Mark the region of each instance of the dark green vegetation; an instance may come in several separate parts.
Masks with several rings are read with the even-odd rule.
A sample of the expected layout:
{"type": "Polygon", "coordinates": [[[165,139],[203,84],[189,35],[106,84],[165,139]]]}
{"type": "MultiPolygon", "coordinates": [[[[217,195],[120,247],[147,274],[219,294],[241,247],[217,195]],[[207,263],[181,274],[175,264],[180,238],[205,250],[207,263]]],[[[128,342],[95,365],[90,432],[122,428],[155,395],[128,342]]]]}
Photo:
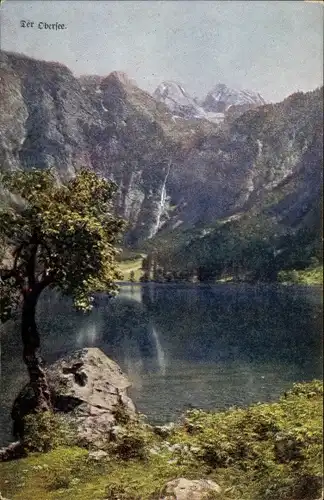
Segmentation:
{"type": "Polygon", "coordinates": [[[129,282],[140,282],[143,275],[143,260],[147,256],[144,254],[133,252],[125,247],[123,251],[116,259],[118,267],[123,276],[122,281],[129,282]]]}
{"type": "Polygon", "coordinates": [[[278,273],[278,277],[281,282],[285,284],[299,284],[314,285],[314,284],[318,285],[323,284],[323,266],[317,266],[303,270],[282,271],[278,273]]]}
{"type": "Polygon", "coordinates": [[[236,281],[261,282],[287,281],[294,283],[319,284],[323,282],[321,267],[323,265],[320,220],[313,223],[312,227],[300,227],[293,231],[280,227],[269,217],[263,214],[243,214],[235,220],[219,221],[208,229],[190,230],[174,238],[168,238],[158,242],[157,248],[151,253],[151,275],[163,281],[196,279],[203,282],[227,281],[228,279],[236,281]],[[288,271],[307,272],[308,280],[296,279],[288,271]]]}
{"type": "MultiPolygon", "coordinates": [[[[79,500],[102,499],[145,500],[158,498],[162,487],[166,481],[182,476],[189,478],[207,478],[215,480],[223,489],[220,499],[229,500],[314,500],[320,497],[322,466],[322,383],[316,381],[306,384],[297,384],[277,402],[270,404],[258,404],[245,409],[234,409],[218,413],[195,410],[188,412],[169,434],[167,438],[160,437],[142,422],[132,427],[126,426],[114,442],[107,442],[106,452],[108,456],[97,461],[90,458],[87,451],[70,443],[64,446],[58,442],[57,435],[45,437],[46,446],[52,446],[52,450],[46,453],[30,453],[27,458],[1,464],[2,494],[14,500],[53,500],[58,498],[79,500]]],[[[37,421],[32,430],[37,435],[37,421]]]]}
{"type": "Polygon", "coordinates": [[[72,297],[77,308],[86,311],[91,309],[94,292],[114,293],[117,289],[115,281],[119,276],[115,262],[115,257],[118,252],[116,246],[124,222],[112,213],[112,198],[117,188],[114,184],[85,169],[80,170],[74,178],[65,184],[58,183],[53,170],[33,170],[19,171],[3,174],[0,183],[10,192],[16,195],[20,200],[16,207],[6,206],[0,210],[0,238],[7,250],[2,262],[0,286],[0,318],[2,322],[10,319],[18,306],[22,306],[21,333],[23,348],[23,357],[26,364],[38,407],[50,408],[50,398],[45,375],[38,356],[40,340],[35,317],[38,300],[44,289],[48,287],[59,290],[63,295],[72,297]]]}

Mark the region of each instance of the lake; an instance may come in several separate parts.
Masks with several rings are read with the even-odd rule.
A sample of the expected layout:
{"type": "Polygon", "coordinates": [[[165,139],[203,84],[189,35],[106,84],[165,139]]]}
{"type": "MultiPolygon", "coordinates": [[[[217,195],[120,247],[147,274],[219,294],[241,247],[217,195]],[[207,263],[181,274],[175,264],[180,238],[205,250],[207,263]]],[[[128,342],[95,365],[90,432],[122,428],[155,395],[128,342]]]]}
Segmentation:
{"type": "MultiPolygon", "coordinates": [[[[96,298],[96,306],[92,313],[86,315],[73,311],[70,301],[48,293],[44,294],[38,308],[37,319],[42,338],[42,354],[49,363],[66,353],[82,347],[97,346],[117,362],[128,375],[133,385],[130,393],[139,411],[147,415],[149,422],[160,424],[176,419],[188,408],[222,409],[237,405],[243,406],[257,401],[272,401],[295,382],[322,378],[322,326],[321,321],[322,293],[320,288],[270,285],[236,285],[156,284],[130,285],[124,284],[118,297],[111,299],[103,295],[96,298]]],[[[2,334],[0,432],[0,445],[10,441],[10,410],[13,400],[27,378],[21,358],[21,347],[18,325],[7,325],[2,334]]]]}

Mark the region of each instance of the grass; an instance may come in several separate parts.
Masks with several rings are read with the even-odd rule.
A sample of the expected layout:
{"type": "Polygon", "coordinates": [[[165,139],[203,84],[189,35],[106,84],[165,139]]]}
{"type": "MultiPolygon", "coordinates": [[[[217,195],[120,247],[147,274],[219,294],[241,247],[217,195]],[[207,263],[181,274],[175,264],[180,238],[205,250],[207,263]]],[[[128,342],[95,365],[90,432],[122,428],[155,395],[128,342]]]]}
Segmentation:
{"type": "Polygon", "coordinates": [[[222,412],[189,411],[166,439],[157,436],[145,426],[140,429],[130,427],[119,443],[107,444],[108,456],[97,462],[90,458],[87,450],[74,446],[60,446],[46,453],[32,453],[26,458],[0,464],[1,493],[12,500],[103,500],[151,500],[159,498],[159,493],[166,482],[177,477],[212,479],[222,487],[222,500],[313,500],[320,497],[322,466],[322,409],[323,389],[321,381],[305,384],[298,384],[278,401],[270,404],[258,404],[245,409],[233,409],[222,412]],[[133,442],[134,450],[124,446],[133,442]]]}
{"type": "Polygon", "coordinates": [[[3,481],[2,494],[13,500],[55,500],[59,498],[63,500],[92,500],[116,497],[107,495],[118,492],[120,498],[132,500],[144,500],[149,498],[169,480],[184,472],[187,467],[179,467],[174,464],[169,464],[165,456],[152,456],[149,461],[141,460],[103,460],[99,464],[89,459],[87,451],[78,447],[68,448],[60,447],[45,454],[32,455],[25,459],[1,464],[1,477],[3,481]]]}
{"type": "Polygon", "coordinates": [[[224,277],[218,280],[216,280],[216,283],[223,283],[232,282],[234,281],[234,277],[232,276],[228,276],[224,277]]]}
{"type": "Polygon", "coordinates": [[[302,270],[297,270],[281,271],[279,274],[279,279],[282,283],[287,284],[293,284],[316,285],[323,285],[323,266],[318,266],[302,270]]]}
{"type": "Polygon", "coordinates": [[[122,281],[125,282],[129,282],[131,279],[131,274],[133,271],[133,280],[137,282],[139,282],[143,274],[142,267],[142,262],[145,255],[141,256],[143,257],[138,257],[130,259],[122,260],[122,261],[118,263],[118,267],[121,272],[124,276],[122,281]]]}

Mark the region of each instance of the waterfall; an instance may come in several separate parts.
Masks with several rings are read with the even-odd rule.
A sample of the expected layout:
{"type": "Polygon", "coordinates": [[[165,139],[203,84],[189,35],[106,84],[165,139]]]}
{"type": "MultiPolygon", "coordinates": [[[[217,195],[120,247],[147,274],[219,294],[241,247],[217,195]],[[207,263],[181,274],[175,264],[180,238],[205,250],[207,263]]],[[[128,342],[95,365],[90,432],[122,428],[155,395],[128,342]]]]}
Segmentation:
{"type": "Polygon", "coordinates": [[[161,195],[158,207],[158,211],[155,225],[153,227],[150,232],[149,238],[151,238],[158,232],[160,225],[161,216],[162,216],[165,204],[166,198],[166,183],[170,172],[171,166],[171,160],[169,160],[167,171],[163,182],[161,191],[161,195]]]}
{"type": "Polygon", "coordinates": [[[159,368],[161,374],[164,375],[166,374],[166,360],[165,353],[163,349],[160,341],[159,336],[155,328],[153,326],[152,329],[152,336],[154,340],[156,348],[157,354],[157,360],[159,368]]]}

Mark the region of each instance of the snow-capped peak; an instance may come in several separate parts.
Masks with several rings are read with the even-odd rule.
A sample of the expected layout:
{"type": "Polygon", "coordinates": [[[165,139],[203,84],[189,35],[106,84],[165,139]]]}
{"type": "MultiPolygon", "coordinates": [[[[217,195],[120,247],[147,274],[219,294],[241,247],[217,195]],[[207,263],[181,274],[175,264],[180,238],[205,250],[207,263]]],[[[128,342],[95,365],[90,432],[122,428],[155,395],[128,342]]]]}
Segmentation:
{"type": "Polygon", "coordinates": [[[252,107],[265,105],[267,103],[258,92],[247,90],[239,90],[228,87],[224,84],[217,84],[207,95],[202,104],[205,111],[221,112],[225,112],[232,106],[250,105],[252,107]]]}
{"type": "Polygon", "coordinates": [[[163,81],[157,88],[153,94],[153,96],[157,101],[162,102],[167,106],[174,116],[186,119],[206,119],[215,123],[219,123],[223,121],[228,110],[233,107],[239,106],[241,113],[249,109],[266,104],[266,102],[258,92],[247,90],[239,90],[228,87],[223,83],[218,84],[209,92],[204,100],[200,101],[196,98],[192,97],[180,84],[172,81],[163,81]]]}
{"type": "Polygon", "coordinates": [[[172,81],[165,81],[159,85],[153,94],[153,96],[157,101],[162,102],[175,114],[184,118],[205,118],[205,113],[203,109],[185,90],[180,84],[172,81]]]}

